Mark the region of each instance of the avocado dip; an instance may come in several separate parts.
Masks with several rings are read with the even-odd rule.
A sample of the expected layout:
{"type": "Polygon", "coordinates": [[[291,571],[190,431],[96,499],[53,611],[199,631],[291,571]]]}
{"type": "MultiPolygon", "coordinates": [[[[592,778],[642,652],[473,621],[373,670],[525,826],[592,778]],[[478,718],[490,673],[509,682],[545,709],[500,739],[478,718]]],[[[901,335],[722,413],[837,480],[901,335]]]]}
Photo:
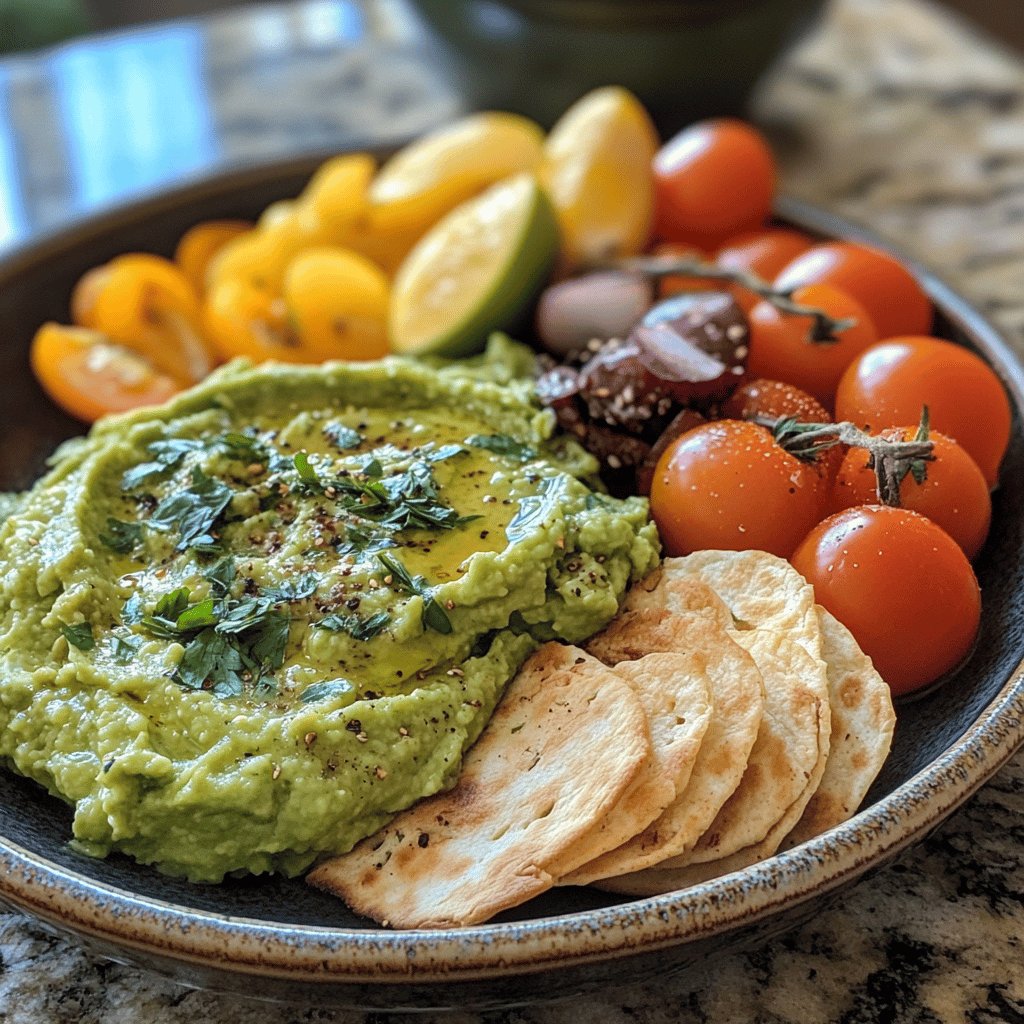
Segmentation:
{"type": "Polygon", "coordinates": [[[117,850],[195,881],[217,881],[230,872],[300,872],[321,854],[343,852],[402,808],[454,782],[463,753],[486,723],[508,679],[540,640],[586,638],[614,616],[625,588],[657,562],[657,536],[642,499],[615,500],[593,489],[597,464],[572,441],[552,436],[553,421],[492,349],[490,362],[444,368],[399,360],[305,367],[231,365],[166,405],[99,422],[87,438],[69,442],[0,529],[0,757],[74,806],[74,846],[95,857],[117,850]]]}

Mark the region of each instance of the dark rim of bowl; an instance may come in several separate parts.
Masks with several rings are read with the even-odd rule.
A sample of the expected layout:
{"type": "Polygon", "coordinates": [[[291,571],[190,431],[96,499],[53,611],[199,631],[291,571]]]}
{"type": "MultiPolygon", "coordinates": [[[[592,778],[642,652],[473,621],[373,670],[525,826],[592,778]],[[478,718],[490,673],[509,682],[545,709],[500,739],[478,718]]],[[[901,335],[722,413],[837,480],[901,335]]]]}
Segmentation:
{"type": "MultiPolygon", "coordinates": [[[[593,963],[708,938],[754,922],[836,888],[917,841],[981,787],[1009,759],[1024,740],[1024,665],[1023,661],[967,731],[941,755],[898,788],[845,823],[800,846],[735,873],[678,892],[565,915],[451,930],[386,931],[282,925],[184,908],[96,882],[0,837],[0,898],[64,929],[127,949],[155,954],[180,963],[203,963],[236,973],[314,982],[392,984],[469,980],[593,963]]],[[[223,193],[311,171],[327,152],[233,171],[103,212],[8,254],[0,263],[0,283],[73,244],[101,235],[119,225],[175,207],[197,196],[223,193]]],[[[951,323],[973,339],[1005,384],[1019,415],[1024,415],[1024,369],[993,327],[952,289],[902,256],[916,271],[931,298],[951,323]]],[[[775,205],[778,217],[819,235],[863,241],[888,250],[872,233],[807,204],[785,198],[775,205]]]]}

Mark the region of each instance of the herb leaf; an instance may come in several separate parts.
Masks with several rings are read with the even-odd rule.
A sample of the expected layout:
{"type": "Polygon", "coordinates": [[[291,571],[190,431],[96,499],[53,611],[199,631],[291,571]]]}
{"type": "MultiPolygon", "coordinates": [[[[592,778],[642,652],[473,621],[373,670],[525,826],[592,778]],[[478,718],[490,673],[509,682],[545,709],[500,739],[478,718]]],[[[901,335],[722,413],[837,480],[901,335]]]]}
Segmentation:
{"type": "Polygon", "coordinates": [[[530,445],[518,441],[509,435],[505,434],[482,435],[474,434],[466,439],[467,444],[499,454],[509,456],[525,462],[536,457],[537,453],[530,445]]]}
{"type": "Polygon", "coordinates": [[[132,551],[141,540],[143,535],[143,526],[139,523],[122,521],[114,517],[107,516],[107,532],[98,534],[100,541],[108,547],[120,554],[126,554],[132,551]]]}
{"type": "Polygon", "coordinates": [[[153,461],[139,464],[126,471],[122,477],[121,486],[124,491],[131,491],[169,472],[179,466],[189,452],[201,450],[207,446],[203,441],[191,439],[173,438],[166,440],[152,442],[147,446],[148,450],[154,457],[153,461]]]}
{"type": "Polygon", "coordinates": [[[350,449],[356,447],[363,441],[363,437],[358,431],[343,424],[338,421],[332,421],[323,428],[322,432],[327,441],[340,450],[350,449]]]}
{"type": "Polygon", "coordinates": [[[210,545],[214,541],[209,532],[229,504],[233,493],[230,487],[206,474],[196,466],[192,471],[191,485],[188,489],[171,494],[157,505],[148,522],[152,528],[164,531],[178,530],[180,535],[176,549],[181,550],[197,544],[210,545]]]}
{"type": "Polygon", "coordinates": [[[344,615],[332,614],[315,623],[316,627],[332,632],[345,632],[354,639],[361,641],[366,641],[380,634],[390,621],[390,615],[386,612],[379,612],[365,619],[357,615],[344,615]]]}
{"type": "Polygon", "coordinates": [[[311,465],[306,452],[302,451],[295,454],[293,458],[294,467],[297,472],[301,482],[307,488],[313,491],[319,492],[322,488],[322,484],[316,471],[311,465]]]}
{"type": "Polygon", "coordinates": [[[92,650],[95,646],[95,641],[90,623],[84,622],[79,624],[70,626],[62,623],[59,629],[69,644],[83,651],[92,650]]]}
{"type": "Polygon", "coordinates": [[[205,571],[204,576],[210,583],[212,593],[217,597],[225,597],[228,593],[236,575],[236,567],[234,557],[228,554],[205,571]]]}
{"type": "Polygon", "coordinates": [[[376,558],[389,574],[396,588],[421,597],[423,601],[423,609],[421,619],[424,628],[429,628],[442,634],[450,634],[453,630],[452,624],[445,610],[435,598],[435,588],[427,584],[423,576],[411,576],[406,568],[395,559],[383,553],[379,553],[376,558]]]}
{"type": "Polygon", "coordinates": [[[302,693],[299,699],[301,703],[306,704],[338,696],[346,695],[355,693],[355,688],[349,680],[342,678],[327,680],[311,684],[302,693]]]}
{"type": "Polygon", "coordinates": [[[280,586],[271,588],[264,588],[263,595],[268,599],[276,603],[300,601],[309,598],[316,590],[319,583],[319,577],[317,573],[307,572],[285,581],[280,586]]]}
{"type": "Polygon", "coordinates": [[[114,660],[117,664],[126,665],[133,661],[144,642],[142,638],[130,633],[126,633],[123,635],[113,634],[111,652],[114,660]]]}
{"type": "Polygon", "coordinates": [[[174,677],[179,684],[189,689],[198,690],[203,689],[208,680],[212,683],[214,692],[219,696],[239,696],[243,691],[243,681],[241,675],[245,668],[241,653],[230,641],[211,628],[206,628],[187,645],[174,677]]]}
{"type": "Polygon", "coordinates": [[[466,449],[459,445],[455,444],[447,444],[439,447],[423,451],[423,456],[429,463],[435,463],[447,460],[455,456],[466,453],[466,449]]]}

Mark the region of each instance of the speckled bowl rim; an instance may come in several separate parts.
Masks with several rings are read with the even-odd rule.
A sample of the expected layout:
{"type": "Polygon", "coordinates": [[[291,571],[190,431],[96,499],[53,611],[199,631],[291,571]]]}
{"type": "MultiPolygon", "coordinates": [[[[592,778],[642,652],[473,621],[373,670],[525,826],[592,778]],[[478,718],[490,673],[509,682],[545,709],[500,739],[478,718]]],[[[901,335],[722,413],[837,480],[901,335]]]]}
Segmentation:
{"type": "MultiPolygon", "coordinates": [[[[306,983],[365,984],[453,983],[585,965],[686,944],[737,930],[842,886],[921,839],[990,779],[1024,741],[1024,665],[1023,661],[966,732],[941,755],[891,793],[840,826],[796,848],[745,869],[683,891],[577,913],[453,930],[385,931],[286,925],[184,908],[89,879],[0,836],[0,899],[60,928],[131,953],[156,956],[185,965],[204,964],[219,971],[306,983]]],[[[995,329],[947,285],[915,265],[925,289],[950,322],[972,338],[1004,382],[1019,415],[1024,415],[1024,369],[995,329]]],[[[210,180],[100,214],[8,256],[0,264],[0,277],[10,276],[78,237],[94,236],[105,224],[179,203],[193,190],[210,187],[210,180]]],[[[784,198],[775,207],[780,218],[818,234],[866,241],[884,247],[870,232],[807,204],[784,198]]],[[[224,189],[266,179],[269,167],[219,175],[215,182],[224,189]]],[[[315,166],[315,157],[274,164],[281,176],[315,166]]]]}

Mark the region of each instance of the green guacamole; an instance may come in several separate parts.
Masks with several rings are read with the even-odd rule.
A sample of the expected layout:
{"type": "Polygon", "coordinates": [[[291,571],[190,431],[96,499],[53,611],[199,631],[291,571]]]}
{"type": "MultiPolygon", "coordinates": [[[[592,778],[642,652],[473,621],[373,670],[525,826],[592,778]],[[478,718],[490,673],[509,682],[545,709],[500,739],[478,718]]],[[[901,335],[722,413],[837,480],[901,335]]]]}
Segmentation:
{"type": "Polygon", "coordinates": [[[73,806],[76,847],[98,857],[114,849],[192,880],[217,881],[230,872],[301,871],[320,855],[345,851],[410,803],[453,783],[464,751],[482,730],[507,681],[539,640],[580,641],[612,617],[629,582],[652,569],[658,544],[643,499],[614,500],[591,489],[595,463],[570,440],[552,437],[553,419],[533,402],[528,384],[493,380],[498,373],[388,362],[301,367],[231,365],[163,407],[107,420],[57,453],[51,470],[16,506],[0,531],[0,756],[73,806]]]}

